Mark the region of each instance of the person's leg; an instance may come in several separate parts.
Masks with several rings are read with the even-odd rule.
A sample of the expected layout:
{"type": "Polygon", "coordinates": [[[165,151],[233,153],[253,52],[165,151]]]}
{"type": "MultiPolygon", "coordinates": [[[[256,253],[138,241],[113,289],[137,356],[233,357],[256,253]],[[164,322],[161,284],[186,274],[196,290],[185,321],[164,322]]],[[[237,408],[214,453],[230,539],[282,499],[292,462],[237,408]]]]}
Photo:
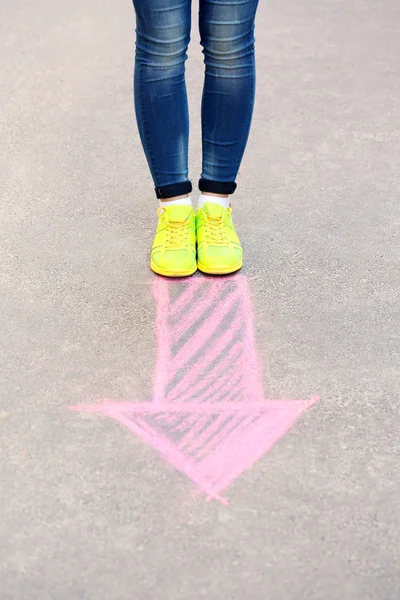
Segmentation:
{"type": "Polygon", "coordinates": [[[205,76],[202,100],[202,135],[203,151],[202,170],[199,186],[202,194],[214,194],[227,197],[235,191],[236,187],[235,181],[248,139],[253,112],[255,92],[255,71],[254,36],[255,18],[258,0],[200,0],[199,25],[205,65],[205,76]]]}
{"type": "Polygon", "coordinates": [[[255,18],[258,0],[200,0],[199,25],[205,65],[205,76],[202,100],[202,141],[203,145],[202,170],[199,185],[201,192],[196,218],[197,250],[197,264],[199,269],[207,273],[220,274],[231,273],[241,268],[243,260],[243,251],[232,221],[229,196],[236,190],[236,178],[248,139],[253,111],[255,92],[255,71],[254,36],[255,18]]]}
{"type": "Polygon", "coordinates": [[[141,140],[155,186],[156,195],[160,200],[158,225],[151,253],[151,267],[156,273],[173,277],[190,275],[196,271],[195,218],[189,195],[193,187],[188,177],[188,140],[189,130],[188,105],[185,78],[185,64],[190,37],[191,17],[191,0],[133,0],[136,16],[136,43],[134,85],[135,111],[141,140]]]}
{"type": "Polygon", "coordinates": [[[140,137],[154,183],[157,198],[169,200],[188,195],[193,190],[188,175],[188,141],[189,129],[188,106],[185,77],[185,62],[187,58],[187,49],[190,39],[191,15],[191,0],[133,0],[136,16],[136,43],[134,81],[135,111],[140,137]]]}

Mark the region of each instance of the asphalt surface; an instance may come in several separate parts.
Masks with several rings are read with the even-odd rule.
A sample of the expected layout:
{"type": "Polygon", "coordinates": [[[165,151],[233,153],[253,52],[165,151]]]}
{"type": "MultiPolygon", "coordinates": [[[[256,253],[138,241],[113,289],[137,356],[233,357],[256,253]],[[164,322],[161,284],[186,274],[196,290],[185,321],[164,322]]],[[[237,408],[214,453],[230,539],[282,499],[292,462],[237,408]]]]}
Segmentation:
{"type": "MultiPolygon", "coordinates": [[[[245,249],[244,275],[251,290],[257,341],[267,398],[299,399],[319,395],[321,400],[266,454],[227,489],[228,507],[192,494],[192,482],[161,459],[155,451],[110,418],[68,410],[69,405],[94,404],[104,398],[150,400],[155,359],[155,307],[149,286],[148,256],[156,221],[156,201],[137,133],[132,98],[133,11],[129,2],[24,0],[3,0],[0,5],[0,253],[1,400],[0,407],[0,600],[200,600],[397,600],[400,596],[400,422],[399,418],[400,350],[400,201],[400,4],[395,0],[272,0],[260,3],[256,26],[258,75],[253,127],[233,201],[235,221],[245,249]]],[[[192,127],[190,158],[192,181],[199,177],[201,144],[199,118],[203,63],[198,40],[195,2],[191,48],[187,68],[192,127]]]]}

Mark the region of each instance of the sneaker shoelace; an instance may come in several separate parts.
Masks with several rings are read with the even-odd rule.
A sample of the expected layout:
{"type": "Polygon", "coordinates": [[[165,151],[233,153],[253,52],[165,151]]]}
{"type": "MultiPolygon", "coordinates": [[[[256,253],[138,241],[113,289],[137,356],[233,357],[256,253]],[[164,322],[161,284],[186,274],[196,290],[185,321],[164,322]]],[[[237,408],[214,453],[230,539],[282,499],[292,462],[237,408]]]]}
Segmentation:
{"type": "Polygon", "coordinates": [[[217,245],[226,245],[229,241],[227,234],[225,223],[226,219],[226,216],[230,214],[231,208],[229,207],[226,212],[223,216],[212,216],[204,212],[205,220],[204,224],[205,226],[206,235],[208,238],[210,243],[217,245]]]}
{"type": "Polygon", "coordinates": [[[166,246],[173,249],[181,248],[186,246],[187,241],[188,225],[189,227],[188,221],[169,221],[166,212],[161,209],[159,215],[165,218],[166,224],[166,246]]]}

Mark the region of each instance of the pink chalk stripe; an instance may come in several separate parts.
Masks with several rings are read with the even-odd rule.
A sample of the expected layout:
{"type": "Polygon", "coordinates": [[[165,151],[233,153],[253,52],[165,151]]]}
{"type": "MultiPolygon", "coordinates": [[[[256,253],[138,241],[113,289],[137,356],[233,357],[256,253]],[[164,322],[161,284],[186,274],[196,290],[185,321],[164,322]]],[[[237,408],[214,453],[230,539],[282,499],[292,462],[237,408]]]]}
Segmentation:
{"type": "MultiPolygon", "coordinates": [[[[236,378],[234,374],[236,372],[231,368],[225,377],[223,377],[219,380],[221,385],[215,387],[212,391],[208,390],[208,393],[204,399],[205,402],[217,402],[222,400],[226,401],[225,395],[226,397],[229,393],[229,390],[236,390],[241,389],[243,376],[240,372],[236,378]]],[[[201,397],[196,397],[196,402],[200,402],[202,401],[201,397]]]]}
{"type": "Polygon", "coordinates": [[[193,280],[184,283],[185,287],[185,291],[180,295],[178,299],[172,302],[170,306],[169,311],[164,317],[168,317],[170,312],[174,314],[174,315],[178,316],[179,312],[183,311],[187,306],[193,303],[195,297],[198,292],[198,288],[202,283],[200,279],[197,283],[197,280],[193,280]]]}
{"type": "MultiPolygon", "coordinates": [[[[173,329],[171,334],[176,342],[189,328],[193,326],[200,317],[205,314],[210,305],[213,303],[220,293],[220,290],[218,286],[213,286],[205,298],[198,299],[187,315],[181,319],[177,325],[173,329]]],[[[203,285],[203,289],[201,289],[202,295],[206,293],[203,285]]]]}
{"type": "Polygon", "coordinates": [[[221,427],[226,419],[226,414],[224,413],[217,417],[212,425],[208,427],[205,431],[192,441],[190,445],[187,449],[191,454],[198,452],[204,447],[206,447],[206,443],[221,427]]]}
{"type": "Polygon", "coordinates": [[[189,431],[185,435],[181,441],[179,445],[179,449],[185,449],[198,434],[198,433],[210,419],[210,415],[208,414],[204,416],[199,418],[198,419],[195,426],[189,431]]]}
{"type": "MultiPolygon", "coordinates": [[[[156,326],[158,345],[158,353],[156,366],[153,379],[153,402],[161,404],[165,401],[165,391],[171,371],[171,350],[173,342],[173,333],[169,325],[169,316],[171,312],[175,315],[186,306],[188,302],[192,301],[193,297],[197,292],[202,282],[186,284],[186,288],[177,301],[171,303],[170,298],[169,289],[170,283],[164,279],[158,278],[153,282],[153,294],[156,301],[156,326]]],[[[204,300],[200,303],[204,308],[204,300]]],[[[220,286],[214,288],[217,292],[220,286]]]]}
{"type": "Polygon", "coordinates": [[[173,427],[176,427],[178,422],[179,422],[180,416],[179,414],[170,414],[163,412],[161,414],[165,423],[173,427]]]}
{"type": "Polygon", "coordinates": [[[232,346],[225,359],[215,366],[210,375],[206,378],[199,377],[198,382],[190,388],[188,395],[184,396],[185,402],[195,401],[196,403],[208,401],[215,396],[220,390],[229,385],[230,381],[238,382],[243,375],[239,372],[237,379],[234,375],[238,373],[237,365],[240,356],[236,350],[240,350],[240,345],[232,346]]]}
{"type": "Polygon", "coordinates": [[[202,356],[190,371],[186,373],[180,381],[175,387],[169,398],[170,402],[179,394],[185,391],[189,387],[193,386],[201,373],[216,360],[220,353],[228,349],[241,325],[240,320],[236,318],[232,324],[232,327],[228,330],[215,342],[209,347],[209,351],[202,356]]]}
{"type": "MultiPolygon", "coordinates": [[[[181,347],[179,351],[172,359],[172,365],[179,368],[183,364],[187,364],[190,360],[206,342],[212,338],[218,328],[230,311],[235,302],[237,302],[237,297],[232,293],[223,303],[216,307],[214,313],[203,323],[192,337],[181,347]]],[[[241,322],[236,313],[233,322],[236,324],[241,322]]],[[[214,341],[211,343],[219,343],[214,341]]]]}
{"type": "Polygon", "coordinates": [[[214,364],[209,368],[206,376],[200,375],[196,383],[192,382],[190,386],[190,395],[176,394],[176,385],[169,395],[168,400],[170,402],[174,402],[179,400],[184,397],[185,401],[189,401],[193,398],[196,402],[201,401],[205,401],[204,394],[212,394],[215,388],[218,384],[221,371],[224,373],[227,369],[227,363],[230,367],[234,368],[240,357],[241,346],[240,342],[237,342],[231,346],[227,352],[225,359],[214,366],[214,364]],[[197,399],[197,393],[204,388],[204,384],[210,381],[215,381],[202,396],[197,399]]]}
{"type": "Polygon", "coordinates": [[[188,414],[178,426],[177,424],[176,430],[180,432],[183,432],[191,427],[196,421],[199,417],[198,418],[198,413],[195,414],[191,413],[193,414],[188,414]]]}
{"type": "Polygon", "coordinates": [[[212,456],[214,452],[222,443],[222,441],[228,437],[239,427],[243,420],[248,415],[241,413],[236,415],[232,415],[232,418],[223,429],[207,442],[207,445],[201,450],[201,454],[208,453],[209,456],[212,456]]]}
{"type": "Polygon", "coordinates": [[[225,402],[231,402],[233,397],[236,397],[239,393],[242,397],[242,401],[251,401],[251,398],[247,397],[246,388],[243,383],[244,376],[240,373],[238,377],[234,378],[234,375],[231,376],[231,381],[223,388],[213,394],[209,401],[214,403],[225,402]]]}

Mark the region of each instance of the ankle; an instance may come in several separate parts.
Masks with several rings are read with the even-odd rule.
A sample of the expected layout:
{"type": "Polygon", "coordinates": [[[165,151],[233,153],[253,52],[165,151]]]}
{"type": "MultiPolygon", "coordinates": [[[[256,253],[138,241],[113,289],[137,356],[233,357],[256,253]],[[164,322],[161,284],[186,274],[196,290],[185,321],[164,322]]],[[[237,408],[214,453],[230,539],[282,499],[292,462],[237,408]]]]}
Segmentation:
{"type": "Polygon", "coordinates": [[[227,209],[230,205],[230,199],[229,195],[215,194],[206,192],[206,193],[202,192],[199,197],[197,207],[200,208],[205,204],[203,203],[210,202],[219,205],[227,209]]]}
{"type": "Polygon", "coordinates": [[[164,199],[160,199],[159,205],[160,207],[164,207],[174,205],[183,205],[192,206],[192,201],[189,193],[184,195],[176,196],[169,198],[164,199]]]}

